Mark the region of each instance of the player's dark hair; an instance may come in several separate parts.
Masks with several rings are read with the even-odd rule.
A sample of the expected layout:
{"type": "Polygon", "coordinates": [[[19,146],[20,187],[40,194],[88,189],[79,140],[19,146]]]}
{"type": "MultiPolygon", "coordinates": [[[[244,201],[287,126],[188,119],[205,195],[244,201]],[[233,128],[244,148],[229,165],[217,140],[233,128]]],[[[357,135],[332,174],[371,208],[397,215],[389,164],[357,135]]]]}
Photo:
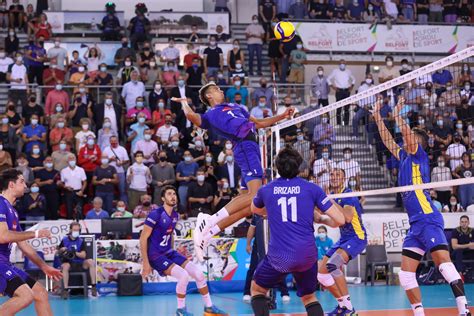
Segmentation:
{"type": "Polygon", "coordinates": [[[167,191],[172,190],[177,194],[176,188],[174,186],[170,185],[167,185],[163,187],[161,193],[161,198],[165,198],[164,197],[167,191]]]}
{"type": "Polygon", "coordinates": [[[2,192],[9,188],[8,187],[10,182],[16,182],[21,174],[23,173],[21,171],[11,168],[3,171],[0,175],[0,192],[2,192]]]}
{"type": "Polygon", "coordinates": [[[427,145],[428,139],[429,138],[425,130],[424,130],[420,128],[414,128],[411,130],[415,133],[414,134],[421,137],[422,143],[419,145],[421,145],[423,149],[425,149],[427,145]]]}
{"type": "Polygon", "coordinates": [[[343,153],[348,152],[352,153],[353,152],[352,148],[348,147],[346,147],[343,149],[343,153]]]}
{"type": "Polygon", "coordinates": [[[296,150],[291,147],[285,147],[279,152],[275,160],[275,165],[279,174],[284,178],[290,179],[296,177],[299,173],[299,168],[303,160],[302,156],[296,150]]]}
{"type": "Polygon", "coordinates": [[[206,95],[207,91],[210,87],[217,86],[214,82],[210,82],[205,85],[199,90],[199,98],[201,102],[205,105],[210,106],[210,105],[207,99],[206,95]]]}

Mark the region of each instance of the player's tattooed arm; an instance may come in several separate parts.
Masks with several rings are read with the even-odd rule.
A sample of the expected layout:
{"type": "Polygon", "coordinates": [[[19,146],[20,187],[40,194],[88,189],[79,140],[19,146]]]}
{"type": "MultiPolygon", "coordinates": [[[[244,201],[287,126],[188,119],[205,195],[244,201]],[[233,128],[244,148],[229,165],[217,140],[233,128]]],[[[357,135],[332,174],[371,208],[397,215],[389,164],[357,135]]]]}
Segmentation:
{"type": "Polygon", "coordinates": [[[193,110],[189,105],[186,98],[180,98],[174,97],[170,99],[174,102],[180,102],[182,106],[182,109],[188,120],[190,121],[195,125],[199,127],[201,126],[201,116],[193,111],[193,110]]]}

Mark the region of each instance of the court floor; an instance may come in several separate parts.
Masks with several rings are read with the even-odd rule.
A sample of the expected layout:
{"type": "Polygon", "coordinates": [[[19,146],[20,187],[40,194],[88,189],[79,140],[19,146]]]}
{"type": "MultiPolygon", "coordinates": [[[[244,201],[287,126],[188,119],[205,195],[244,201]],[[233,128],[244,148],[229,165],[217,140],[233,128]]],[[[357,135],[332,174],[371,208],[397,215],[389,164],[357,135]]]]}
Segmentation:
{"type": "MultiPolygon", "coordinates": [[[[132,297],[118,297],[114,296],[88,299],[78,298],[72,298],[66,301],[53,297],[51,301],[55,315],[87,316],[104,316],[108,315],[119,316],[138,316],[142,315],[169,316],[173,315],[176,307],[176,301],[174,295],[156,295],[152,296],[132,297]]],[[[411,316],[410,306],[401,288],[397,286],[354,286],[350,288],[353,303],[358,312],[358,316],[379,316],[383,315],[398,316],[411,316]]],[[[448,285],[422,286],[423,299],[427,316],[444,316],[457,315],[454,298],[448,285]]],[[[250,305],[242,302],[242,295],[238,293],[213,294],[213,303],[225,310],[231,315],[247,316],[253,315],[250,305]]],[[[272,315],[287,316],[305,316],[304,308],[294,292],[291,292],[291,302],[283,305],[279,297],[277,302],[278,308],[272,311],[272,315]]],[[[187,300],[188,311],[193,312],[195,316],[202,315],[202,304],[200,296],[196,294],[190,294],[187,300]]],[[[322,304],[325,311],[331,311],[335,306],[335,301],[328,292],[318,292],[317,295],[322,304]]],[[[474,304],[474,284],[467,284],[465,288],[470,305],[474,304]]],[[[19,316],[31,316],[35,315],[34,309],[31,307],[17,315],[19,316]]]]}

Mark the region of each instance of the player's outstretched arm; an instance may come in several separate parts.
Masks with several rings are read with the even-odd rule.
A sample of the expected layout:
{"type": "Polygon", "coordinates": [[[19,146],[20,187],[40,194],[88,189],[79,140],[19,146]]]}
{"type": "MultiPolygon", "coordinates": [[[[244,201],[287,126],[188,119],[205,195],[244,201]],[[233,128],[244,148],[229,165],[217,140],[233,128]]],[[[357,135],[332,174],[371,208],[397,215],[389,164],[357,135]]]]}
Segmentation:
{"type": "Polygon", "coordinates": [[[251,120],[255,124],[257,129],[262,128],[266,128],[271,126],[285,119],[287,119],[291,118],[294,112],[294,108],[292,107],[288,107],[284,113],[271,117],[260,119],[258,119],[252,116],[250,116],[250,122],[251,120]]]}
{"type": "Polygon", "coordinates": [[[47,230],[44,229],[35,231],[26,231],[22,232],[14,231],[9,230],[8,225],[4,222],[0,222],[0,244],[5,244],[24,241],[38,237],[47,237],[47,238],[51,237],[51,233],[47,230]]]}
{"type": "Polygon", "coordinates": [[[380,113],[380,109],[382,108],[382,98],[378,98],[375,105],[373,112],[374,119],[377,125],[379,133],[381,137],[383,143],[387,149],[391,152],[393,156],[399,159],[398,153],[400,148],[399,147],[394,140],[390,132],[387,128],[380,113]]]}
{"type": "Polygon", "coordinates": [[[318,214],[316,210],[315,213],[315,222],[324,224],[335,228],[341,226],[345,224],[345,217],[342,211],[342,209],[339,205],[332,201],[332,206],[322,215],[318,214]]]}
{"type": "Polygon", "coordinates": [[[61,271],[53,267],[46,264],[36,251],[27,241],[22,241],[17,243],[19,247],[25,256],[32,262],[40,268],[43,272],[54,280],[59,281],[63,276],[61,271]]]}
{"type": "Polygon", "coordinates": [[[399,114],[405,105],[405,99],[403,96],[399,96],[397,104],[394,110],[394,115],[397,126],[399,127],[402,135],[404,144],[407,146],[407,150],[410,154],[414,154],[417,149],[417,143],[415,135],[412,131],[410,127],[400,114],[399,114]]]}
{"type": "Polygon", "coordinates": [[[251,212],[258,215],[265,216],[267,214],[266,209],[265,207],[259,208],[256,206],[255,206],[254,202],[252,202],[251,207],[251,212]]]}
{"type": "Polygon", "coordinates": [[[200,127],[202,122],[201,121],[201,116],[193,111],[191,107],[188,105],[187,100],[186,98],[180,98],[174,97],[170,99],[174,102],[180,102],[182,106],[182,109],[188,120],[198,127],[200,127]]]}
{"type": "Polygon", "coordinates": [[[148,257],[148,240],[152,233],[152,228],[146,225],[144,225],[140,237],[140,247],[141,257],[143,261],[142,264],[142,270],[141,274],[143,278],[147,277],[151,274],[152,270],[148,257]]]}

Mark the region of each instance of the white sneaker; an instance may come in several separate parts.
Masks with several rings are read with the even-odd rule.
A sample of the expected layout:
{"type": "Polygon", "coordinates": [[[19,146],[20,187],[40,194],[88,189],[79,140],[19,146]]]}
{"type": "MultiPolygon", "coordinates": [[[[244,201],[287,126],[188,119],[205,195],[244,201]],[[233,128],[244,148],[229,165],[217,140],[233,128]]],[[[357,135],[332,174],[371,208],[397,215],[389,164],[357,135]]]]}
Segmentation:
{"type": "Polygon", "coordinates": [[[197,219],[195,228],[193,234],[193,238],[194,244],[195,254],[200,263],[204,261],[204,250],[206,249],[207,243],[204,239],[204,235],[209,231],[208,222],[210,215],[203,213],[199,213],[197,219]]]}
{"type": "Polygon", "coordinates": [[[282,296],[282,302],[285,303],[289,303],[291,299],[290,296],[286,295],[282,296]]]}
{"type": "Polygon", "coordinates": [[[244,295],[243,298],[243,302],[248,303],[252,302],[251,301],[251,296],[249,295],[244,295]]]}

